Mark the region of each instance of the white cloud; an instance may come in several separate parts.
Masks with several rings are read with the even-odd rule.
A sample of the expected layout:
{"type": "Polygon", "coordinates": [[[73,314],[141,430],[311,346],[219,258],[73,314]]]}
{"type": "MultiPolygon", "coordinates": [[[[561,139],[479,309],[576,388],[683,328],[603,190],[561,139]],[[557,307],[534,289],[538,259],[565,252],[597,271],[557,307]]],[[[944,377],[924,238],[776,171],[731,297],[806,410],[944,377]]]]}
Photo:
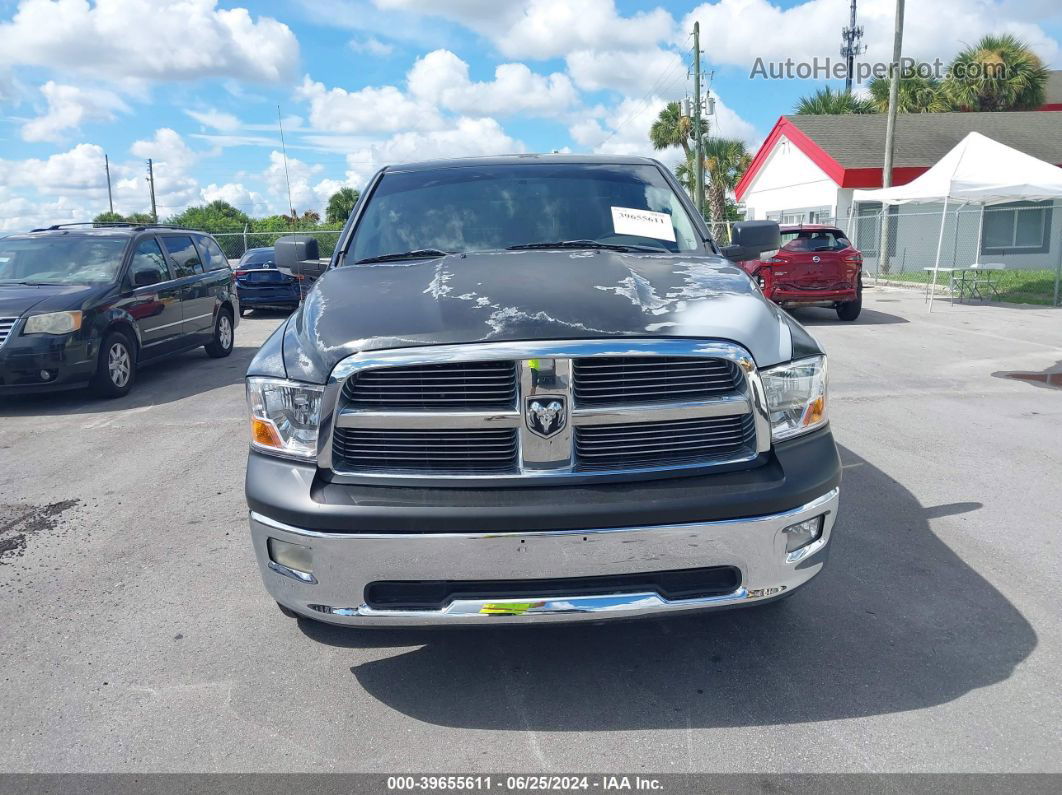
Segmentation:
{"type": "Polygon", "coordinates": [[[523,63],[500,64],[495,70],[495,80],[488,82],[475,82],[469,79],[469,65],[450,50],[435,50],[418,59],[408,73],[407,80],[410,93],[419,99],[459,113],[496,114],[516,114],[553,116],[563,112],[577,102],[578,94],[567,76],[557,72],[547,76],[534,73],[523,63]]]}
{"type": "Polygon", "coordinates": [[[40,91],[47,103],[47,110],[41,115],[25,123],[21,129],[21,135],[24,140],[32,142],[43,141],[60,141],[65,132],[77,128],[83,123],[89,121],[113,121],[118,113],[127,113],[131,110],[118,95],[110,91],[96,88],[85,88],[48,81],[40,87],[40,91]]]}
{"type": "Polygon", "coordinates": [[[351,39],[348,45],[354,52],[362,53],[378,57],[386,57],[391,55],[394,51],[394,46],[384,42],[374,36],[369,36],[359,39],[351,39]]]}
{"type": "Polygon", "coordinates": [[[686,61],[678,53],[658,48],[626,50],[581,50],[570,53],[566,59],[571,77],[580,88],[590,91],[610,89],[629,95],[643,95],[650,91],[663,94],[680,95],[685,91],[687,79],[686,61]]]}
{"type": "Polygon", "coordinates": [[[233,132],[239,129],[241,126],[239,119],[233,114],[213,109],[209,109],[204,111],[185,110],[186,115],[197,121],[205,127],[224,132],[233,132]]]}
{"type": "MultiPolygon", "coordinates": [[[[699,20],[703,31],[724,31],[725,35],[712,36],[709,52],[713,63],[751,67],[758,55],[766,61],[836,58],[839,27],[847,23],[847,9],[840,9],[834,0],[810,0],[784,9],[765,0],[721,0],[696,6],[684,19],[675,43],[699,20]],[[799,35],[772,36],[767,44],[766,32],[799,31],[799,35]]],[[[988,33],[1010,32],[1027,41],[1047,63],[1058,62],[1060,45],[1036,23],[1048,16],[1049,10],[1041,0],[1025,0],[1007,3],[1004,19],[999,4],[988,0],[939,0],[933,3],[909,5],[905,11],[903,46],[904,55],[925,60],[939,58],[946,63],[957,51],[988,33]]],[[[869,47],[862,61],[885,62],[891,60],[895,6],[894,0],[862,0],[858,10],[858,21],[865,29],[864,43],[869,47]]]]}
{"type": "Polygon", "coordinates": [[[442,121],[436,109],[429,103],[410,97],[394,86],[373,87],[369,86],[354,92],[336,87],[328,89],[321,83],[313,81],[307,75],[295,96],[310,103],[309,121],[317,130],[344,133],[383,132],[402,130],[425,130],[442,126],[442,121]]]}
{"type": "Polygon", "coordinates": [[[417,0],[374,0],[379,8],[413,11],[451,19],[488,37],[505,56],[542,59],[564,56],[573,51],[591,49],[644,49],[654,43],[671,39],[674,34],[674,20],[668,12],[659,8],[625,17],[617,11],[614,0],[529,0],[434,0],[430,5],[417,0]]]}
{"type": "Polygon", "coordinates": [[[241,183],[227,183],[220,185],[212,183],[200,190],[200,197],[202,201],[208,203],[218,200],[224,201],[252,216],[268,214],[271,210],[267,201],[261,194],[246,187],[241,183]]]}
{"type": "Polygon", "coordinates": [[[288,213],[288,182],[290,178],[290,188],[291,204],[298,215],[311,210],[322,212],[330,196],[340,188],[348,185],[349,181],[321,177],[325,168],[318,164],[310,164],[296,158],[288,156],[286,174],[283,153],[275,150],[270,153],[269,166],[261,175],[266,184],[269,196],[269,205],[275,213],[288,213]]]}
{"type": "Polygon", "coordinates": [[[279,81],[294,73],[299,57],[298,42],[289,27],[269,17],[252,18],[246,8],[218,9],[216,0],[98,0],[92,5],[86,0],[22,0],[10,22],[0,24],[0,66],[42,66],[67,73],[73,72],[116,81],[189,80],[211,77],[233,77],[246,80],[266,82],[279,81]]]}
{"type": "Polygon", "coordinates": [[[525,151],[523,144],[507,135],[499,123],[491,118],[479,118],[461,117],[451,128],[426,132],[413,132],[399,133],[386,140],[372,143],[347,155],[348,167],[347,182],[355,187],[362,187],[367,176],[383,165],[440,158],[517,153],[525,151]]]}

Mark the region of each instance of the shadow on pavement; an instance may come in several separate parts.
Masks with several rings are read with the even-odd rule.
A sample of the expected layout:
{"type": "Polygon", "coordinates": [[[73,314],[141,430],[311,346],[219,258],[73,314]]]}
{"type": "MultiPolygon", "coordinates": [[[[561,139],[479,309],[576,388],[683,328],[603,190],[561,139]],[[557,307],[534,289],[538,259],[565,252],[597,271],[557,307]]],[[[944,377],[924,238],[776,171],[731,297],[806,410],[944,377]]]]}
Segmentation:
{"type": "Polygon", "coordinates": [[[242,382],[249,363],[257,351],[259,346],[241,346],[237,327],[237,339],[231,355],[221,359],[210,359],[201,347],[163,359],[138,369],[134,386],[130,393],[124,397],[112,399],[100,398],[84,388],[48,393],[0,396],[0,417],[70,415],[92,413],[117,412],[176,401],[222,387],[242,382]]]}
{"type": "Polygon", "coordinates": [[[836,311],[832,308],[814,307],[793,307],[785,309],[804,326],[827,325],[869,325],[902,324],[909,323],[908,319],[892,314],[863,308],[858,318],[854,321],[842,321],[838,319],[836,311]]]}
{"type": "Polygon", "coordinates": [[[1005,680],[1037,645],[1036,633],[1016,608],[933,534],[927,519],[980,509],[973,501],[924,508],[900,483],[844,449],[845,479],[830,563],[821,575],[790,599],[779,604],[683,618],[607,624],[435,631],[349,630],[300,619],[299,626],[312,640],[339,647],[412,647],[350,668],[357,685],[386,705],[417,720],[444,726],[499,730],[579,731],[765,725],[840,719],[915,710],[954,700],[973,690],[1005,680]]]}

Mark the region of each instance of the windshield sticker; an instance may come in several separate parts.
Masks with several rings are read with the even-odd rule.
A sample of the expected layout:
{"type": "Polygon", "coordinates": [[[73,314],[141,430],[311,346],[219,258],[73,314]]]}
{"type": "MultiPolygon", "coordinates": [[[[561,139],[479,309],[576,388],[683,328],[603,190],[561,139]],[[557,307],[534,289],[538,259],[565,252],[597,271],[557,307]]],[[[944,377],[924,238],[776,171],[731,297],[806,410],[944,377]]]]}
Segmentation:
{"type": "Polygon", "coordinates": [[[612,206],[611,209],[615,234],[639,236],[676,242],[674,229],[670,214],[646,210],[612,206]]]}

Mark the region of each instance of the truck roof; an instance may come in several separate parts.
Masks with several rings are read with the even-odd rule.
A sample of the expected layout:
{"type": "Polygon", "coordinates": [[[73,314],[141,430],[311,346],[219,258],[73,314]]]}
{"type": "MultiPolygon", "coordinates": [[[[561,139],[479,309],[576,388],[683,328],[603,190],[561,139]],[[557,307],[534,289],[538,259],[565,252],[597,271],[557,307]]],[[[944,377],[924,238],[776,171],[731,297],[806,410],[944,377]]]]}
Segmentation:
{"type": "Polygon", "coordinates": [[[451,168],[539,163],[594,164],[603,165],[658,165],[657,160],[646,157],[610,155],[534,153],[532,154],[518,154],[440,159],[388,165],[382,170],[391,172],[431,170],[451,168]]]}

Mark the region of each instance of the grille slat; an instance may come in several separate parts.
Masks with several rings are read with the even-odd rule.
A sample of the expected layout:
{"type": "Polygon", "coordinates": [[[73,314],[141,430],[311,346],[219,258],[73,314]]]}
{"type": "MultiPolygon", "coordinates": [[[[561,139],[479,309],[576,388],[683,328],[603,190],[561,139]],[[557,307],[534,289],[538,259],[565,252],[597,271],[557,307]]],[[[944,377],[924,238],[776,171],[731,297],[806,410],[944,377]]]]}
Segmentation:
{"type": "Polygon", "coordinates": [[[359,373],[348,380],[343,389],[344,398],[349,406],[358,408],[410,410],[440,408],[451,410],[472,409],[511,408],[515,405],[517,382],[515,361],[487,361],[483,362],[464,362],[368,370],[359,373]]]}
{"type": "Polygon", "coordinates": [[[629,403],[664,402],[706,400],[739,389],[741,376],[736,366],[727,360],[691,357],[629,357],[580,358],[573,360],[574,399],[577,406],[619,405],[629,403]]]}
{"type": "Polygon", "coordinates": [[[338,468],[344,471],[361,472],[380,472],[400,474],[501,474],[516,472],[518,447],[516,429],[484,430],[449,429],[428,431],[412,430],[369,430],[350,428],[336,428],[333,445],[333,454],[338,468]]]}
{"type": "Polygon", "coordinates": [[[16,317],[4,317],[0,319],[0,345],[4,344],[18,318],[16,317]]]}
{"type": "Polygon", "coordinates": [[[652,422],[593,426],[576,426],[575,431],[575,450],[577,465],[580,469],[627,468],[642,466],[665,466],[704,462],[710,463],[714,459],[735,457],[744,452],[750,454],[754,428],[752,414],[677,421],[652,422]]]}

